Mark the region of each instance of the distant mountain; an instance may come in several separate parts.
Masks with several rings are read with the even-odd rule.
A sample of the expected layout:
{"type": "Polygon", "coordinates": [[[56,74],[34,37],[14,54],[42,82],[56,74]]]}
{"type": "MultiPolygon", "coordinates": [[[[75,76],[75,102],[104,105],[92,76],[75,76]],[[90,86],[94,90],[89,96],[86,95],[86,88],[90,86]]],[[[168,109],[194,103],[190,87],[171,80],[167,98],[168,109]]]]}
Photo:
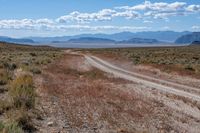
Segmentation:
{"type": "Polygon", "coordinates": [[[184,35],[178,38],[175,42],[175,43],[180,44],[189,44],[196,41],[200,41],[200,32],[195,32],[190,34],[184,35]]]}
{"type": "Polygon", "coordinates": [[[119,41],[123,40],[127,40],[133,38],[147,38],[152,39],[152,38],[160,41],[169,42],[173,42],[179,37],[186,34],[188,34],[191,32],[182,32],[166,31],[148,31],[144,32],[138,32],[134,33],[130,32],[123,32],[110,35],[110,39],[119,40],[119,41]]]}
{"type": "Polygon", "coordinates": [[[191,43],[190,46],[200,46],[200,41],[195,41],[191,43]]]}
{"type": "Polygon", "coordinates": [[[2,42],[15,43],[33,43],[35,42],[31,39],[20,39],[12,38],[8,37],[0,36],[0,41],[2,42]]]}
{"type": "Polygon", "coordinates": [[[75,39],[71,39],[68,41],[66,42],[71,43],[98,43],[96,44],[101,43],[115,43],[115,41],[110,39],[99,38],[91,37],[80,37],[82,38],[75,39]]]}
{"type": "Polygon", "coordinates": [[[121,41],[117,42],[119,43],[126,44],[157,44],[162,42],[159,42],[159,41],[155,39],[151,39],[137,38],[132,38],[132,39],[121,41]]]}
{"type": "Polygon", "coordinates": [[[35,41],[35,42],[46,43],[59,41],[57,42],[65,42],[70,40],[71,39],[87,38],[91,37],[92,38],[101,38],[113,40],[118,41],[128,40],[134,38],[146,38],[150,39],[152,38],[160,41],[169,42],[174,42],[175,40],[183,35],[189,34],[192,33],[187,31],[183,32],[165,31],[149,31],[145,32],[138,32],[134,33],[130,32],[123,32],[112,34],[83,34],[71,36],[52,37],[34,37],[24,38],[27,39],[31,39],[35,41]]]}

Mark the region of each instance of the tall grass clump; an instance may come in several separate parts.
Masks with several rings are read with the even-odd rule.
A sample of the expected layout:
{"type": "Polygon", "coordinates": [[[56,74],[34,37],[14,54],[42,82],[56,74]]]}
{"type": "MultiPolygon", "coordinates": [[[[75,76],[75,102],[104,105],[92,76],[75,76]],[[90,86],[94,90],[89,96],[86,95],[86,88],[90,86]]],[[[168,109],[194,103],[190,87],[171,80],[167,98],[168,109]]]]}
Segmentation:
{"type": "Polygon", "coordinates": [[[9,73],[4,69],[0,69],[0,85],[6,85],[9,80],[9,73]]]}
{"type": "Polygon", "coordinates": [[[31,75],[23,75],[18,77],[14,80],[13,80],[8,91],[8,93],[11,98],[11,102],[12,102],[14,107],[18,108],[23,107],[30,109],[30,108],[34,108],[35,104],[35,99],[36,95],[33,83],[33,79],[31,75]]]}
{"type": "Polygon", "coordinates": [[[24,133],[24,132],[21,127],[19,127],[17,123],[13,122],[13,123],[6,124],[2,122],[0,122],[0,132],[3,133],[24,133]]]}

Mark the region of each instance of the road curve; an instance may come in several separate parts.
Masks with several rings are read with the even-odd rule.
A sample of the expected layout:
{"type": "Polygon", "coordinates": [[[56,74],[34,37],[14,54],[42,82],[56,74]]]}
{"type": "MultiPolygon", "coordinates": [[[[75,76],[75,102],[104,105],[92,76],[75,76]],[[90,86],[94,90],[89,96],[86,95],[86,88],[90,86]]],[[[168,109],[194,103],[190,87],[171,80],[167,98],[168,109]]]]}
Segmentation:
{"type": "Polygon", "coordinates": [[[184,91],[184,89],[188,90],[191,90],[200,91],[200,89],[174,83],[167,81],[157,79],[149,77],[150,76],[140,75],[140,74],[128,71],[113,65],[112,64],[101,59],[97,57],[93,56],[84,55],[84,56],[89,63],[93,66],[105,72],[110,73],[116,76],[121,78],[139,83],[149,87],[154,88],[160,91],[173,94],[191,99],[196,101],[200,101],[200,96],[196,94],[185,91],[184,91]],[[178,86],[176,87],[180,88],[184,88],[183,89],[183,90],[177,89],[174,86],[178,86]],[[173,85],[173,86],[173,87],[170,87],[166,84],[173,85]],[[151,78],[151,82],[150,80],[151,78]]]}

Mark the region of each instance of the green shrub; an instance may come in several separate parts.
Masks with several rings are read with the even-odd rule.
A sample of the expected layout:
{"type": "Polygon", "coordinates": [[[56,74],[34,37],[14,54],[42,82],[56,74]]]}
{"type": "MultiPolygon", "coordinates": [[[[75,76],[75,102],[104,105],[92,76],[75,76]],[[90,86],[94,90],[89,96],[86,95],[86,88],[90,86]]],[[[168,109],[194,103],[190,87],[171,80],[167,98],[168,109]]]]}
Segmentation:
{"type": "Polygon", "coordinates": [[[9,94],[11,98],[11,100],[14,106],[18,108],[23,106],[27,108],[33,108],[35,104],[35,97],[36,95],[34,87],[33,82],[32,76],[28,75],[23,75],[19,77],[18,77],[14,80],[12,82],[9,89],[9,94]]]}
{"type": "Polygon", "coordinates": [[[0,127],[0,132],[5,133],[24,133],[24,131],[22,129],[17,123],[13,122],[14,123],[5,124],[5,126],[2,122],[0,125],[1,129],[0,127]]]}

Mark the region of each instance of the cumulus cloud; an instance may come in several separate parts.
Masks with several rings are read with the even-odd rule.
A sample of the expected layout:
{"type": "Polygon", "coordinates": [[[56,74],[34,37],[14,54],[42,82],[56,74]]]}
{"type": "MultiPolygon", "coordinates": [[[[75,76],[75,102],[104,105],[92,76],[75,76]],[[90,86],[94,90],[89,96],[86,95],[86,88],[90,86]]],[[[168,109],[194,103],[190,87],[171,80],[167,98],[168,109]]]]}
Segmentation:
{"type": "Polygon", "coordinates": [[[93,21],[109,21],[116,17],[123,17],[127,19],[136,19],[140,18],[142,19],[146,17],[157,19],[167,19],[172,16],[181,16],[188,15],[188,14],[200,12],[200,5],[189,5],[185,2],[175,2],[171,3],[161,2],[157,2],[153,3],[149,1],[144,2],[144,3],[132,6],[126,6],[116,7],[113,9],[104,9],[97,12],[89,13],[81,13],[77,11],[75,11],[71,13],[64,16],[62,16],[57,19],[58,22],[63,23],[71,22],[72,21],[80,23],[89,23],[93,21]]]}
{"type": "Polygon", "coordinates": [[[184,8],[186,4],[185,2],[180,2],[168,3],[160,2],[152,3],[149,1],[147,1],[142,4],[137,5],[133,6],[132,7],[128,6],[117,7],[116,9],[134,10],[135,11],[139,10],[140,11],[146,11],[150,10],[155,11],[176,11],[184,8]]]}
{"type": "Polygon", "coordinates": [[[86,23],[92,21],[107,21],[112,19],[112,15],[116,13],[116,11],[114,10],[108,9],[104,9],[100,11],[95,13],[81,13],[77,11],[75,11],[69,14],[69,15],[62,16],[56,20],[59,21],[57,22],[64,23],[72,21],[76,21],[80,23],[86,23]]]}
{"type": "MultiPolygon", "coordinates": [[[[37,30],[61,30],[59,31],[72,29],[95,30],[108,30],[112,29],[119,30],[134,30],[132,31],[141,30],[145,30],[149,28],[147,27],[141,27],[119,26],[94,26],[99,21],[110,21],[116,18],[125,19],[140,19],[144,23],[151,23],[156,19],[162,19],[169,20],[170,17],[175,16],[181,16],[200,13],[200,5],[190,5],[185,2],[175,2],[171,3],[163,2],[157,2],[153,3],[149,1],[144,2],[144,3],[132,6],[126,6],[116,7],[112,9],[103,9],[99,11],[90,13],[84,13],[77,11],[75,11],[60,17],[54,20],[45,18],[33,20],[33,19],[10,20],[0,20],[0,29],[14,29],[37,30]],[[88,24],[92,23],[93,26],[92,26],[88,24]],[[147,21],[147,20],[151,20],[152,21],[147,21]]],[[[197,29],[197,27],[193,27],[193,29],[197,29]]]]}
{"type": "Polygon", "coordinates": [[[116,17],[124,17],[128,19],[136,18],[140,18],[140,14],[138,12],[134,11],[127,11],[129,10],[122,12],[117,12],[111,16],[116,17]]]}
{"type": "Polygon", "coordinates": [[[46,27],[50,27],[54,25],[54,22],[52,20],[48,19],[40,19],[36,20],[30,19],[23,19],[21,20],[0,20],[0,29],[20,29],[31,30],[38,29],[46,27]]]}
{"type": "Polygon", "coordinates": [[[136,11],[142,14],[143,12],[142,18],[149,17],[156,19],[167,19],[172,16],[182,16],[193,13],[200,12],[200,5],[189,5],[185,2],[172,2],[174,3],[158,2],[152,3],[149,1],[147,1],[142,4],[137,5],[133,6],[126,6],[118,7],[114,8],[117,9],[129,11],[136,11]]]}
{"type": "Polygon", "coordinates": [[[40,19],[36,20],[28,19],[24,19],[20,20],[0,20],[0,29],[7,29],[24,30],[35,30],[52,31],[60,31],[77,30],[93,31],[104,30],[128,30],[132,31],[145,30],[149,29],[151,27],[144,27],[120,26],[112,26],[108,25],[102,26],[92,26],[83,24],[73,25],[60,24],[55,21],[48,19],[40,19]]]}
{"type": "Polygon", "coordinates": [[[189,5],[186,9],[187,11],[194,12],[200,12],[200,5],[189,5]]]}

